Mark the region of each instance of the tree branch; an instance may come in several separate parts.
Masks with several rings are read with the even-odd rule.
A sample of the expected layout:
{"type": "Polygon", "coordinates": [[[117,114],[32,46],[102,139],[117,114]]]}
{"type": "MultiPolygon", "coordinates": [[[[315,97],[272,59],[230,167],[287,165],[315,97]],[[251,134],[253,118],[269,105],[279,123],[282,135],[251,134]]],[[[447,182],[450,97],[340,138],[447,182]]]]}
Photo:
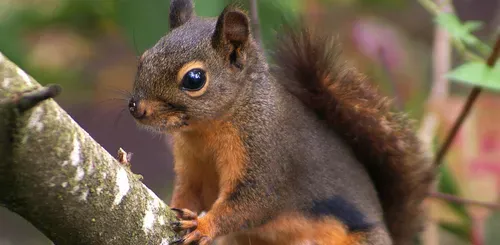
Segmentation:
{"type": "Polygon", "coordinates": [[[479,201],[471,200],[443,193],[429,193],[429,197],[443,200],[449,202],[473,206],[477,206],[493,210],[500,210],[500,204],[492,203],[487,203],[479,201]]]}
{"type": "MultiPolygon", "coordinates": [[[[439,110],[445,102],[449,94],[448,81],[445,76],[451,66],[451,47],[450,36],[448,32],[437,24],[435,27],[432,57],[433,65],[433,74],[432,86],[427,103],[427,111],[423,118],[421,126],[419,130],[419,137],[422,141],[424,146],[428,152],[432,152],[432,144],[435,134],[440,122],[438,114],[438,110],[430,107],[435,105],[439,110]]],[[[437,223],[429,219],[425,226],[424,232],[422,234],[422,241],[427,245],[435,245],[439,244],[439,235],[437,223]]],[[[438,0],[434,1],[429,0],[428,3],[436,8],[436,12],[453,12],[453,8],[450,2],[438,0]],[[436,7],[439,3],[440,7],[436,7]]],[[[427,208],[431,214],[436,212],[436,207],[427,202],[427,208]]],[[[433,185],[432,189],[436,189],[438,187],[433,185]]]]}
{"type": "Polygon", "coordinates": [[[166,244],[176,238],[168,223],[176,219],[174,213],[128,169],[111,156],[82,129],[78,125],[75,121],[50,98],[58,94],[60,90],[58,86],[42,87],[19,68],[0,53],[0,131],[0,205],[22,216],[57,244],[166,244]]]}
{"type": "MultiPolygon", "coordinates": [[[[474,86],[467,99],[466,103],[463,108],[458,118],[455,122],[452,128],[448,134],[444,143],[436,155],[435,162],[436,165],[439,165],[448,151],[455,137],[462,125],[465,120],[468,116],[473,105],[482,91],[482,88],[478,86],[474,86]]],[[[490,68],[494,66],[500,54],[500,36],[498,36],[495,44],[491,54],[487,60],[487,64],[490,68]]]]}
{"type": "Polygon", "coordinates": [[[50,98],[54,98],[59,95],[61,91],[61,87],[58,85],[49,85],[49,86],[34,90],[35,91],[26,92],[22,94],[18,94],[10,98],[6,98],[0,101],[1,105],[14,104],[17,109],[21,112],[25,111],[32,108],[37,105],[41,102],[50,98]]]}

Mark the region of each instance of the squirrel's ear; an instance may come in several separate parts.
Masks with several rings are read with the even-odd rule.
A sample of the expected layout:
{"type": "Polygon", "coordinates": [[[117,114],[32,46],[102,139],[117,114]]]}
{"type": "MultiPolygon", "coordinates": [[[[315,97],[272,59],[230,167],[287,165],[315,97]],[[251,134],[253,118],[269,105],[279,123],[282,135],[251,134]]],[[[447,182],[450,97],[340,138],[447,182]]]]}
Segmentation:
{"type": "Polygon", "coordinates": [[[215,31],[212,40],[213,47],[218,51],[234,66],[241,69],[245,62],[246,56],[245,52],[249,42],[250,36],[250,24],[248,16],[242,11],[238,9],[230,7],[227,7],[218,18],[215,31]]]}
{"type": "Polygon", "coordinates": [[[169,16],[170,22],[170,29],[173,29],[178,27],[182,25],[188,21],[194,14],[194,6],[192,0],[171,0],[170,7],[170,12],[169,16]]]}

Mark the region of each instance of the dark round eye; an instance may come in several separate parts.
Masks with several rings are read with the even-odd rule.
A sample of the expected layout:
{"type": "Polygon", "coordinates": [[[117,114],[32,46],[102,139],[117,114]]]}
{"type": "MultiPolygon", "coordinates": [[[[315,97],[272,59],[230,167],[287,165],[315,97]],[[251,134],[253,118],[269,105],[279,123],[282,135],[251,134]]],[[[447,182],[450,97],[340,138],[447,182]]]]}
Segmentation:
{"type": "Polygon", "coordinates": [[[193,91],[197,91],[201,89],[202,89],[206,82],[206,75],[204,70],[197,68],[189,71],[185,74],[182,80],[181,85],[182,89],[184,90],[193,91]]]}

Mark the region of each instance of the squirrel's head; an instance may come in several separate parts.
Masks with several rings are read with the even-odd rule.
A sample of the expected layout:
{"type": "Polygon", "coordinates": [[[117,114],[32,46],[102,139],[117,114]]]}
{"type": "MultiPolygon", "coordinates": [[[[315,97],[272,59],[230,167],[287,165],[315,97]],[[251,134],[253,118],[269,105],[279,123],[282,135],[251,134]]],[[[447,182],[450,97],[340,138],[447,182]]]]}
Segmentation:
{"type": "Polygon", "coordinates": [[[252,63],[257,62],[259,55],[257,47],[251,36],[249,18],[242,10],[227,6],[218,18],[200,18],[195,15],[192,0],[172,0],[170,8],[170,32],[159,40],[153,47],[143,53],[140,59],[129,107],[132,116],[141,124],[160,132],[167,132],[180,129],[188,129],[193,125],[224,116],[241,96],[247,85],[248,70],[252,63]]]}

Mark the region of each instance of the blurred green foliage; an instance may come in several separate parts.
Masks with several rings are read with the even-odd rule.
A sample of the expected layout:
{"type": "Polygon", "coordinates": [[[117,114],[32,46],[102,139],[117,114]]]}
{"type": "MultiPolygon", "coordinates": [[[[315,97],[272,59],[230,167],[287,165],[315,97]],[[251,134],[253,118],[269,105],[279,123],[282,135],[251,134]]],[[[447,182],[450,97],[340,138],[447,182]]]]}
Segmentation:
{"type": "MultiPolygon", "coordinates": [[[[435,15],[435,22],[449,33],[454,47],[462,57],[464,63],[448,72],[447,77],[453,81],[459,82],[494,90],[500,90],[500,62],[493,67],[487,66],[486,61],[491,52],[492,48],[472,33],[482,27],[483,23],[479,21],[461,21],[455,13],[441,12],[440,8],[431,1],[424,0],[420,0],[423,6],[435,15]]],[[[500,216],[498,212],[493,212],[488,218],[485,225],[484,237],[480,238],[474,238],[473,232],[478,233],[482,226],[474,223],[468,211],[464,205],[448,201],[447,206],[452,209],[462,222],[457,224],[442,223],[441,227],[465,241],[478,240],[484,239],[484,245],[497,244],[500,238],[494,230],[498,231],[500,226],[500,216]]],[[[459,190],[459,186],[454,177],[451,173],[449,168],[445,164],[441,169],[441,178],[439,184],[439,191],[445,193],[460,196],[459,190]]],[[[474,244],[483,244],[483,243],[475,241],[474,244]]]]}
{"type": "MultiPolygon", "coordinates": [[[[442,228],[464,240],[468,240],[470,237],[471,225],[472,227],[471,219],[464,205],[462,204],[450,202],[448,205],[451,210],[459,217],[462,222],[460,224],[452,223],[441,223],[442,228]]],[[[439,180],[439,184],[438,188],[440,192],[456,196],[460,196],[460,190],[458,189],[458,185],[455,178],[446,165],[447,164],[443,164],[440,171],[441,175],[439,180]]]]}
{"type": "Polygon", "coordinates": [[[485,245],[496,245],[499,243],[500,239],[500,211],[496,211],[488,218],[486,223],[485,238],[485,245]]]}
{"type": "MultiPolygon", "coordinates": [[[[75,32],[89,40],[97,37],[111,28],[118,29],[126,38],[138,56],[146,49],[150,47],[162,36],[168,32],[168,18],[169,0],[144,0],[140,1],[132,0],[95,1],[91,0],[59,0],[51,1],[41,9],[39,5],[24,5],[10,1],[0,3],[3,10],[0,14],[0,48],[5,55],[36,78],[40,83],[44,84],[57,82],[67,89],[79,91],[78,95],[83,95],[89,85],[76,82],[81,75],[82,67],[73,67],[69,69],[53,70],[32,65],[28,59],[30,51],[27,47],[26,40],[27,34],[55,26],[75,32]]],[[[259,13],[261,20],[261,29],[264,45],[268,46],[272,44],[274,31],[281,21],[281,15],[277,14],[278,10],[284,13],[293,12],[300,8],[301,0],[279,0],[275,1],[260,1],[259,8],[259,13]]],[[[196,13],[201,16],[217,16],[224,7],[232,1],[226,0],[195,0],[196,13]]],[[[236,5],[248,8],[248,2],[242,1],[236,5]]]]}
{"type": "MultiPolygon", "coordinates": [[[[169,0],[48,0],[46,4],[24,4],[20,1],[0,1],[0,51],[7,56],[43,84],[52,83],[59,83],[66,89],[78,91],[78,96],[85,96],[91,84],[78,82],[82,76],[83,67],[77,66],[66,69],[50,69],[37,66],[29,61],[30,51],[26,36],[51,27],[57,27],[73,31],[89,42],[100,37],[112,28],[125,37],[137,56],[150,47],[162,36],[168,32],[168,16],[169,0]]],[[[306,1],[296,0],[259,0],[259,16],[264,47],[270,49],[273,44],[275,32],[283,19],[281,13],[293,15],[301,10],[306,1]]],[[[480,27],[481,23],[473,21],[463,22],[456,16],[451,14],[438,14],[435,21],[448,30],[461,45],[462,51],[472,48],[472,53],[478,52],[481,59],[491,49],[472,34],[480,27]]],[[[500,89],[500,64],[493,69],[486,67],[484,62],[476,62],[466,63],[450,73],[451,79],[489,88],[500,89]]],[[[460,224],[442,224],[443,228],[465,241],[470,240],[471,218],[464,205],[449,203],[449,207],[463,220],[460,224]]],[[[196,11],[199,16],[216,16],[231,0],[195,0],[196,11]]],[[[404,0],[338,0],[337,2],[348,4],[356,4],[370,8],[396,8],[408,2],[404,0]]],[[[443,166],[439,188],[442,192],[460,196],[460,191],[454,177],[447,168],[443,166]]],[[[500,214],[496,213],[489,219],[486,234],[488,245],[500,240],[497,232],[500,228],[500,214]]],[[[422,110],[422,98],[425,98],[425,93],[420,93],[417,100],[409,104],[412,110],[422,110]]],[[[236,3],[248,10],[248,1],[240,0],[236,3]]],[[[331,4],[332,0],[322,0],[331,4]]]]}
{"type": "Polygon", "coordinates": [[[436,16],[436,23],[443,27],[449,32],[451,36],[459,42],[462,42],[467,45],[471,46],[480,51],[483,55],[487,55],[492,51],[489,47],[478,38],[471,33],[478,30],[484,25],[479,21],[469,21],[461,22],[459,18],[455,14],[449,13],[441,13],[436,16]]]}

